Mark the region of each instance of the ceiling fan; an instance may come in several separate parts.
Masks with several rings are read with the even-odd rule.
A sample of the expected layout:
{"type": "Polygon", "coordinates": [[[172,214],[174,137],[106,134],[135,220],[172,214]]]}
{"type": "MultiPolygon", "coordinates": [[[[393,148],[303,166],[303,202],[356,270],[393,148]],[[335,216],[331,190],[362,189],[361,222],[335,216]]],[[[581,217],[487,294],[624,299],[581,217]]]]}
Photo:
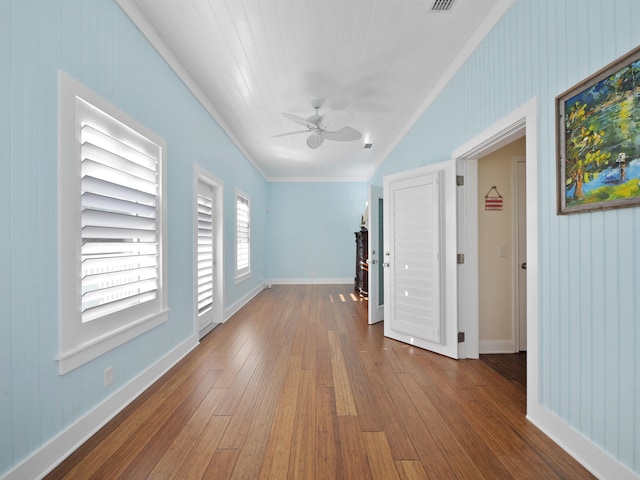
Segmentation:
{"type": "Polygon", "coordinates": [[[360,139],[362,135],[359,131],[346,125],[353,117],[352,113],[344,110],[336,111],[332,111],[322,115],[318,113],[323,104],[323,100],[313,100],[312,105],[316,113],[306,118],[307,119],[283,111],[282,115],[296,123],[297,123],[307,128],[303,130],[275,135],[274,138],[284,136],[302,133],[312,133],[307,139],[307,145],[312,149],[319,148],[325,139],[335,141],[352,141],[360,139]]]}

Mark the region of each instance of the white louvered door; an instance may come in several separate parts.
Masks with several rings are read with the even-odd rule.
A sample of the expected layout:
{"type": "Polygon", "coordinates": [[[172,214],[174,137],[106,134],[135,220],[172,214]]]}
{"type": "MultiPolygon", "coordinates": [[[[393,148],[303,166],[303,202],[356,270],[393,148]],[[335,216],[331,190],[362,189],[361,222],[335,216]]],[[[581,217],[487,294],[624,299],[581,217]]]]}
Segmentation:
{"type": "Polygon", "coordinates": [[[200,166],[194,166],[194,276],[194,316],[195,328],[201,338],[211,331],[214,327],[224,321],[224,291],[223,266],[224,260],[223,247],[223,183],[200,166]]]}
{"type": "Polygon", "coordinates": [[[383,260],[385,267],[384,332],[387,337],[453,357],[458,358],[457,331],[455,252],[456,247],[455,208],[455,167],[453,163],[445,163],[384,178],[384,253],[383,260]]]}
{"type": "Polygon", "coordinates": [[[214,204],[215,200],[214,187],[204,182],[198,182],[197,205],[197,311],[199,327],[199,331],[203,331],[213,323],[213,307],[215,282],[214,233],[214,204]]]}

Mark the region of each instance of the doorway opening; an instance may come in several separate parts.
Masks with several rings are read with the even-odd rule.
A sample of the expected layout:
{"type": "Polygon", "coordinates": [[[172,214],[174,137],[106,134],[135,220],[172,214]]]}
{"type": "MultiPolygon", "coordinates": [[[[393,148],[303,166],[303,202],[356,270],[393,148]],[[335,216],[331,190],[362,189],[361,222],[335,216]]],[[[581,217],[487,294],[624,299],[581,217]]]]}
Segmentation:
{"type": "Polygon", "coordinates": [[[521,137],[493,152],[478,159],[478,249],[479,297],[479,351],[481,360],[502,376],[526,389],[526,137],[521,137]]]}
{"type": "Polygon", "coordinates": [[[478,193],[478,236],[479,312],[479,354],[511,354],[526,350],[526,196],[526,137],[521,137],[493,152],[478,159],[477,189],[478,193]]]}

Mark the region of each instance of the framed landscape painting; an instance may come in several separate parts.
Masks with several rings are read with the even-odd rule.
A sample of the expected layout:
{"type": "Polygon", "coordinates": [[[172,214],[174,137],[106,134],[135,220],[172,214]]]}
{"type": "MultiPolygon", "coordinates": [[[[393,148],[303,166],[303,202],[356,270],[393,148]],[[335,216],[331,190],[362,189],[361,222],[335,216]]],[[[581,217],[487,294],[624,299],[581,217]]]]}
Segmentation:
{"type": "Polygon", "coordinates": [[[557,160],[557,214],[564,214],[640,205],[640,46],[556,98],[557,160]]]}

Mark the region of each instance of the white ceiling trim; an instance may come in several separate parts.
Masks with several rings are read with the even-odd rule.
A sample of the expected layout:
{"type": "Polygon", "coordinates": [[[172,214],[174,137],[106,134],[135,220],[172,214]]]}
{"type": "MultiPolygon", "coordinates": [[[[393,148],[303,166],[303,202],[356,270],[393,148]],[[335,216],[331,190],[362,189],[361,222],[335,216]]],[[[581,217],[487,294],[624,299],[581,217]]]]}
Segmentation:
{"type": "Polygon", "coordinates": [[[494,7],[471,37],[462,50],[442,76],[432,91],[415,113],[405,127],[391,143],[369,173],[367,181],[371,179],[375,174],[380,166],[397,146],[433,102],[440,94],[481,43],[511,6],[515,0],[498,0],[494,7]]]}
{"type": "Polygon", "coordinates": [[[263,177],[267,179],[266,174],[256,161],[249,155],[231,129],[217,111],[182,64],[161,37],[153,26],[149,22],[144,14],[129,0],[115,0],[118,4],[167,63],[174,71],[205,109],[219,125],[230,139],[263,177]]]}

